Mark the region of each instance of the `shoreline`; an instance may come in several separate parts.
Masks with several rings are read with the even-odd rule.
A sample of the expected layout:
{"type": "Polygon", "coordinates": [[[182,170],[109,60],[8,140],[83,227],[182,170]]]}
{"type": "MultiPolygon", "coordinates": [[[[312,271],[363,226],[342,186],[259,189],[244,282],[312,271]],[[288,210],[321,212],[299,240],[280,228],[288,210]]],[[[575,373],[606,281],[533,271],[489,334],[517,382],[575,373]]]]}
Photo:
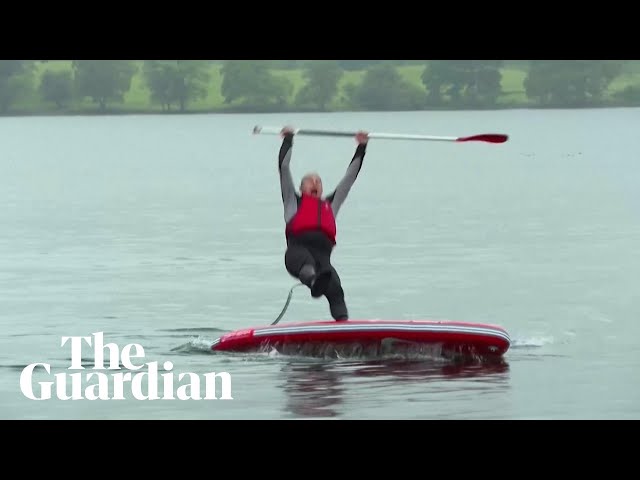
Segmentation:
{"type": "Polygon", "coordinates": [[[177,116],[200,115],[267,115],[290,114],[331,114],[354,113],[377,113],[381,114],[417,112],[484,112],[514,110],[593,110],[616,109],[629,109],[640,108],[640,105],[622,105],[614,103],[608,104],[577,106],[550,106],[528,105],[512,105],[501,107],[494,106],[485,108],[474,107],[464,108],[438,108],[395,110],[357,110],[353,109],[337,110],[324,110],[296,108],[286,109],[256,109],[236,108],[212,109],[177,111],[169,111],[142,109],[109,109],[105,111],[91,109],[73,110],[61,112],[37,111],[19,111],[0,114],[0,118],[51,117],[87,117],[110,116],[177,116]]]}

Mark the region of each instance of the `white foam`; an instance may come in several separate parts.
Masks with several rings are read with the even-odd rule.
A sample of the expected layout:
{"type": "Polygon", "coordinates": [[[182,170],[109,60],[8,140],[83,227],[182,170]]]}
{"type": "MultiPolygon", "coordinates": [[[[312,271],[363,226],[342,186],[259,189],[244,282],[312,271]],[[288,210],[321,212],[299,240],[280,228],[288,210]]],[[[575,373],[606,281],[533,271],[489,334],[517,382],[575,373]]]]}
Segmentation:
{"type": "Polygon", "coordinates": [[[555,343],[555,340],[553,336],[534,336],[532,337],[512,338],[511,348],[541,347],[547,345],[555,343]]]}

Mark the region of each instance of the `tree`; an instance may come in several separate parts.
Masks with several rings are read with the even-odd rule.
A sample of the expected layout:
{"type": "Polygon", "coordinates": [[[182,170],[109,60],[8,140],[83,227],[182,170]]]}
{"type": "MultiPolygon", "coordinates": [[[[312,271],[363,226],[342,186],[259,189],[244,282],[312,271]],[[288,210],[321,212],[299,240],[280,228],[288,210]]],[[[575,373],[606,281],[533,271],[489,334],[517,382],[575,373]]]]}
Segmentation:
{"type": "Polygon", "coordinates": [[[622,73],[623,62],[607,60],[575,60],[569,61],[547,60],[536,60],[531,62],[530,68],[524,83],[525,90],[528,97],[544,106],[572,106],[577,107],[590,105],[600,101],[613,80],[622,73]]]}
{"type": "Polygon", "coordinates": [[[24,60],[0,60],[0,113],[6,113],[10,108],[14,104],[32,88],[33,72],[33,62],[24,60]]]}
{"type": "Polygon", "coordinates": [[[47,70],[42,76],[39,88],[39,92],[44,101],[51,102],[55,104],[58,109],[62,108],[70,102],[73,96],[73,83],[72,72],[68,70],[60,71],[55,71],[47,70]]]}
{"type": "Polygon", "coordinates": [[[428,105],[438,105],[444,103],[443,94],[449,95],[452,105],[494,105],[502,91],[501,85],[502,75],[500,70],[504,61],[498,60],[432,60],[427,64],[421,78],[428,92],[427,101],[428,105]]]}
{"type": "Polygon", "coordinates": [[[343,71],[336,61],[311,61],[305,71],[304,76],[307,82],[300,90],[296,97],[296,104],[301,106],[310,105],[317,107],[321,110],[326,110],[326,106],[333,100],[338,92],[338,85],[343,73],[343,71]]]}
{"type": "Polygon", "coordinates": [[[221,90],[222,95],[225,99],[225,103],[229,104],[238,100],[244,100],[244,105],[258,106],[262,107],[272,104],[284,105],[293,90],[293,86],[288,79],[276,76],[271,72],[267,64],[262,62],[238,60],[224,62],[221,72],[223,79],[221,90]]]}
{"type": "Polygon", "coordinates": [[[132,77],[136,73],[137,68],[133,62],[121,60],[76,60],[72,62],[75,78],[76,90],[81,97],[90,97],[94,102],[99,104],[101,111],[105,111],[108,102],[120,102],[124,101],[124,94],[130,89],[132,77]]]}
{"type": "Polygon", "coordinates": [[[357,107],[369,110],[385,111],[394,110],[416,110],[423,107],[425,94],[418,86],[411,84],[403,78],[394,66],[387,64],[381,64],[372,67],[367,71],[360,85],[352,89],[351,96],[351,103],[357,107]]]}
{"type": "Polygon", "coordinates": [[[143,68],[143,75],[151,93],[151,101],[162,105],[163,110],[170,110],[173,103],[178,104],[180,111],[185,111],[188,103],[206,97],[207,93],[207,84],[210,80],[209,63],[204,61],[176,60],[154,61],[145,61],[143,68]]]}

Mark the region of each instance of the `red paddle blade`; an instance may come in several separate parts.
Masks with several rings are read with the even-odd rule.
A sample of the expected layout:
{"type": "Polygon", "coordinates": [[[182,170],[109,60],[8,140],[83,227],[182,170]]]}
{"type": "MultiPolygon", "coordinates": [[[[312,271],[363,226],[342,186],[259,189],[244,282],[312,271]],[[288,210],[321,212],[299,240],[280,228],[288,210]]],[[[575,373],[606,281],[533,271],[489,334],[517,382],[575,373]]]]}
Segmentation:
{"type": "Polygon", "coordinates": [[[456,141],[458,142],[479,141],[491,143],[505,143],[508,139],[508,135],[502,134],[481,134],[477,135],[470,136],[457,138],[456,141]]]}

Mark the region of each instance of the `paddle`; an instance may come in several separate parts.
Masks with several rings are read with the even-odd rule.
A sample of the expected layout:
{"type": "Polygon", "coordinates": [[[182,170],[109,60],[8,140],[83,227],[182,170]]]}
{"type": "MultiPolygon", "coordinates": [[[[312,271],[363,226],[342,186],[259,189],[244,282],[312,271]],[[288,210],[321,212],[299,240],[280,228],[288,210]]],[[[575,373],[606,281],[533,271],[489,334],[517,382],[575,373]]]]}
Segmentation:
{"type": "MultiPolygon", "coordinates": [[[[505,143],[508,139],[508,135],[491,133],[460,137],[448,136],[440,136],[413,134],[385,133],[378,132],[372,132],[368,134],[370,139],[418,140],[429,141],[464,142],[469,142],[474,141],[492,143],[505,143]]],[[[299,128],[294,130],[294,135],[319,136],[348,137],[355,137],[356,132],[315,129],[305,129],[299,128]]],[[[256,125],[253,130],[253,134],[265,134],[280,135],[282,128],[280,127],[260,126],[256,125]]]]}

